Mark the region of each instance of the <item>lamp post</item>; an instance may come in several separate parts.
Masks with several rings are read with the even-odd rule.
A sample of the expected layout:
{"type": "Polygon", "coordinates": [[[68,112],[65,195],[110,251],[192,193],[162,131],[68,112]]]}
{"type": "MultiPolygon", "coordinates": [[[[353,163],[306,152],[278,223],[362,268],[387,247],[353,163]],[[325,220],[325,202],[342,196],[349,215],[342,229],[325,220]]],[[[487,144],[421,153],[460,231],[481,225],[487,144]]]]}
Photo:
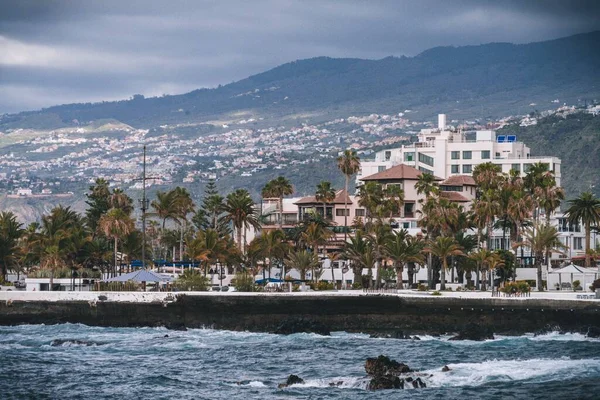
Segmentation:
{"type": "Polygon", "coordinates": [[[142,192],[142,199],[138,199],[142,213],[142,264],[142,269],[146,269],[146,260],[145,255],[146,251],[146,213],[149,208],[149,200],[146,195],[146,186],[145,184],[146,180],[155,179],[157,177],[146,177],[146,144],[143,147],[143,164],[142,179],[141,177],[143,191],[142,192]]]}

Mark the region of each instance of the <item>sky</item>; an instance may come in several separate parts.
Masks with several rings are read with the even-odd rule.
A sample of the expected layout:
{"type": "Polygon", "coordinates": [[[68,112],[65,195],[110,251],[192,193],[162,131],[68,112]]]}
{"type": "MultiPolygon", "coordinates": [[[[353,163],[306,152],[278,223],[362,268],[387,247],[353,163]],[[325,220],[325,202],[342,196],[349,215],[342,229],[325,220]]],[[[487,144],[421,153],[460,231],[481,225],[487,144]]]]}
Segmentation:
{"type": "Polygon", "coordinates": [[[232,82],[294,60],[320,56],[380,59],[389,56],[413,56],[431,47],[471,45],[493,42],[524,43],[547,40],[600,29],[600,1],[596,0],[405,0],[223,0],[219,1],[167,0],[0,0],[0,113],[10,113],[66,103],[126,99],[135,94],[154,96],[183,93],[202,87],[211,87],[232,82]]]}

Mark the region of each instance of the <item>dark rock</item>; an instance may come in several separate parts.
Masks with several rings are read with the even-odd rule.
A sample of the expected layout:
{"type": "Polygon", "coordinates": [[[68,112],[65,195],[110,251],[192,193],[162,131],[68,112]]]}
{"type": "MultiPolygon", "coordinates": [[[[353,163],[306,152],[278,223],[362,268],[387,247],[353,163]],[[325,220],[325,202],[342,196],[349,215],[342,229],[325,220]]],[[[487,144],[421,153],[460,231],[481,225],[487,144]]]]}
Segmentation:
{"type": "Polygon", "coordinates": [[[451,370],[447,365],[443,367],[442,367],[441,371],[443,372],[447,372],[451,370]]]}
{"type": "Polygon", "coordinates": [[[390,375],[383,375],[381,376],[376,376],[371,379],[367,387],[368,390],[397,389],[404,389],[404,380],[396,376],[390,375]]]}
{"type": "Polygon", "coordinates": [[[55,347],[66,346],[70,345],[91,346],[101,345],[103,343],[101,343],[90,341],[74,339],[54,339],[50,344],[50,346],[55,347]]]}
{"type": "Polygon", "coordinates": [[[107,300],[107,296],[105,295],[99,295],[98,298],[98,300],[102,301],[106,301],[107,300]]]}
{"type": "Polygon", "coordinates": [[[455,336],[448,340],[464,340],[481,341],[489,339],[494,339],[493,332],[487,327],[482,326],[474,323],[470,323],[460,332],[455,336]]]}
{"type": "Polygon", "coordinates": [[[425,388],[426,386],[426,384],[420,379],[422,378],[416,378],[416,379],[412,381],[413,388],[425,388]]]}
{"type": "Polygon", "coordinates": [[[176,322],[172,323],[168,323],[164,325],[164,327],[170,330],[177,331],[186,331],[188,330],[184,323],[179,322],[176,322]]]}
{"type": "Polygon", "coordinates": [[[166,334],[162,337],[164,338],[168,338],[169,336],[170,335],[166,334]]]}
{"type": "Polygon", "coordinates": [[[600,338],[600,328],[594,327],[595,326],[590,326],[588,329],[586,336],[589,338],[600,338]]]}
{"type": "Polygon", "coordinates": [[[276,334],[286,334],[303,333],[314,333],[325,336],[330,336],[330,329],[325,325],[317,321],[312,320],[303,318],[292,318],[284,321],[278,326],[274,332],[276,334]]]}
{"type": "Polygon", "coordinates": [[[379,338],[398,339],[411,339],[411,335],[406,335],[403,331],[399,330],[398,331],[388,332],[380,332],[372,333],[369,338],[379,338]]]}
{"type": "Polygon", "coordinates": [[[304,380],[298,376],[296,375],[290,374],[286,381],[287,382],[278,385],[278,388],[283,388],[296,384],[300,384],[304,383],[304,380]]]}
{"type": "Polygon", "coordinates": [[[338,387],[342,385],[343,383],[343,381],[339,381],[335,382],[330,382],[329,385],[331,387],[338,387]]]}
{"type": "Polygon", "coordinates": [[[416,336],[414,336],[413,335],[412,340],[421,340],[420,337],[416,336]]]}
{"type": "Polygon", "coordinates": [[[406,380],[405,381],[409,383],[413,381],[414,379],[412,377],[408,377],[404,379],[406,380]]]}
{"type": "Polygon", "coordinates": [[[380,356],[376,358],[368,358],[365,363],[365,370],[367,374],[376,377],[387,375],[392,375],[397,376],[403,373],[413,372],[406,364],[400,363],[380,354],[380,356]]]}

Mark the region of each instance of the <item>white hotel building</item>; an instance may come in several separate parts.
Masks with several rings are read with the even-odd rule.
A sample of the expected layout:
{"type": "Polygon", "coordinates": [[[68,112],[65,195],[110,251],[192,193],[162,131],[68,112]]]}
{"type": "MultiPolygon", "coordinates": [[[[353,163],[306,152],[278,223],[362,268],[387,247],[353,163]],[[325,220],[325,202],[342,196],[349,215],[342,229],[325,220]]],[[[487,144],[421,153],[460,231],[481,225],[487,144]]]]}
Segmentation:
{"type": "Polygon", "coordinates": [[[550,170],[554,171],[556,177],[557,185],[561,185],[561,162],[559,158],[546,156],[538,157],[531,157],[530,150],[523,142],[518,142],[516,137],[512,135],[497,135],[495,131],[490,130],[471,132],[466,132],[446,125],[446,115],[441,113],[438,117],[438,129],[424,129],[419,133],[417,142],[393,149],[383,150],[376,153],[373,161],[362,161],[360,170],[357,177],[357,184],[361,184],[361,178],[375,174],[402,163],[432,174],[445,180],[453,175],[470,175],[475,166],[482,163],[491,162],[501,166],[502,172],[507,173],[512,169],[519,171],[524,176],[531,164],[539,162],[548,164],[550,170]]]}

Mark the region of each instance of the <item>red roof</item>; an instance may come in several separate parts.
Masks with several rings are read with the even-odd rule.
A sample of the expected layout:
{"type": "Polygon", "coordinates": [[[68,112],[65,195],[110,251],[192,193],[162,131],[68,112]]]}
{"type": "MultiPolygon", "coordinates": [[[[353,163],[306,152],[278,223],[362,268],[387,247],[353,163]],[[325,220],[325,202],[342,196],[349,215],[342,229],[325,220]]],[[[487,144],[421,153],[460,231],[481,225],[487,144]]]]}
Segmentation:
{"type": "Polygon", "coordinates": [[[441,191],[440,193],[440,197],[447,199],[453,202],[470,202],[470,200],[463,196],[460,192],[448,191],[441,191]]]}
{"type": "MultiPolygon", "coordinates": [[[[418,180],[423,173],[419,170],[413,167],[404,164],[400,164],[393,167],[369,176],[359,179],[362,181],[372,181],[395,180],[418,180]]],[[[436,180],[442,180],[441,178],[435,177],[436,180]]]]}
{"type": "MultiPolygon", "coordinates": [[[[331,202],[326,204],[345,204],[345,201],[349,205],[353,203],[348,195],[345,190],[346,189],[341,189],[336,192],[336,198],[331,202]]],[[[301,199],[294,203],[294,204],[298,205],[303,204],[324,204],[320,201],[316,201],[316,196],[309,196],[301,199]]]]}
{"type": "Polygon", "coordinates": [[[468,175],[454,175],[441,182],[440,185],[451,186],[476,186],[476,184],[472,176],[468,175]]]}

